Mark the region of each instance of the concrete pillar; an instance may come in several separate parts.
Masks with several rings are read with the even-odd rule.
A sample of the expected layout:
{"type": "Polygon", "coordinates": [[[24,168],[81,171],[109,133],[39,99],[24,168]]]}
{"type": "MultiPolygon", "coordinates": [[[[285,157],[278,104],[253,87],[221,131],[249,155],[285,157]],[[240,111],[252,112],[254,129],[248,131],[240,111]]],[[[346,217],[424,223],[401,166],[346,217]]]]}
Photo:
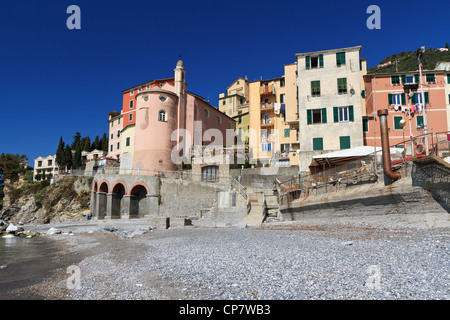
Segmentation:
{"type": "Polygon", "coordinates": [[[131,196],[129,195],[124,195],[123,198],[123,210],[124,212],[122,216],[121,215],[121,219],[128,219],[130,218],[131,202],[131,196]]]}
{"type": "Polygon", "coordinates": [[[103,205],[102,207],[103,202],[103,198],[106,197],[106,193],[102,192],[97,192],[96,197],[96,199],[94,211],[95,217],[98,219],[103,219],[104,217],[104,210],[106,209],[103,205]]]}
{"type": "Polygon", "coordinates": [[[95,216],[97,215],[96,210],[96,203],[97,197],[96,192],[92,191],[91,193],[90,204],[90,210],[93,216],[95,216]]]}
{"type": "Polygon", "coordinates": [[[105,220],[109,220],[111,219],[112,211],[112,204],[113,194],[111,193],[107,193],[106,196],[106,213],[105,220]]]}
{"type": "Polygon", "coordinates": [[[145,216],[147,217],[151,217],[158,216],[159,214],[159,196],[155,195],[147,195],[146,198],[147,205],[146,214],[145,216]]]}

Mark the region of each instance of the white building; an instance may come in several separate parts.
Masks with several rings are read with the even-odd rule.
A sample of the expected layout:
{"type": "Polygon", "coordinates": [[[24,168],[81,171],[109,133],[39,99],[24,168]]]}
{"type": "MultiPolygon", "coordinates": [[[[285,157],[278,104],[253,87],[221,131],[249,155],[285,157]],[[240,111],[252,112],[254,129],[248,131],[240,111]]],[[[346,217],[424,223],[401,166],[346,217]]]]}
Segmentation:
{"type": "Polygon", "coordinates": [[[362,98],[364,86],[362,80],[362,76],[366,71],[366,64],[364,59],[360,59],[361,46],[296,54],[298,78],[299,124],[299,139],[300,143],[299,156],[299,171],[307,171],[313,156],[318,154],[363,146],[362,109],[362,98]]]}
{"type": "Polygon", "coordinates": [[[47,177],[51,175],[53,177],[59,173],[59,168],[56,162],[56,155],[49,155],[46,157],[42,157],[40,156],[34,160],[34,164],[33,181],[36,181],[36,175],[40,175],[41,177],[45,174],[46,178],[47,177]]]}

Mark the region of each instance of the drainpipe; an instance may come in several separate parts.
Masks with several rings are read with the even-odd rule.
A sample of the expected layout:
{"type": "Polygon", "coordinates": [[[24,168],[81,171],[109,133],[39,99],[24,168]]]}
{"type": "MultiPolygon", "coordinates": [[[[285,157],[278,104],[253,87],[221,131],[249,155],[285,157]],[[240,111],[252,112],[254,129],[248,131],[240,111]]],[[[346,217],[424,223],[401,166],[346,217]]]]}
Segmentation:
{"type": "Polygon", "coordinates": [[[401,178],[400,172],[396,172],[392,171],[391,164],[390,152],[389,143],[389,138],[387,121],[388,109],[382,109],[377,112],[378,116],[380,120],[381,142],[382,146],[382,150],[383,166],[384,172],[391,180],[395,181],[401,178]]]}

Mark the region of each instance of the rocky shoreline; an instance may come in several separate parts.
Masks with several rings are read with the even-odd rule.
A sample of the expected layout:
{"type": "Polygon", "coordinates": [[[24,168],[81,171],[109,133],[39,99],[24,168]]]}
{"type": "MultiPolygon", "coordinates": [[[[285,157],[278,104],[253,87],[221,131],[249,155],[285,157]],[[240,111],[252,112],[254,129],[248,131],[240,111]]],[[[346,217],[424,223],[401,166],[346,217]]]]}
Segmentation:
{"type": "MultiPolygon", "coordinates": [[[[411,222],[404,228],[397,221],[404,225],[406,216],[396,217],[388,215],[369,222],[363,219],[306,219],[302,221],[264,224],[259,227],[199,228],[190,226],[163,230],[154,229],[145,221],[81,221],[76,223],[53,225],[60,233],[47,237],[58,241],[64,249],[59,261],[65,266],[57,270],[49,279],[14,292],[15,297],[38,297],[42,299],[97,300],[173,300],[182,299],[197,300],[238,299],[242,300],[367,299],[412,299],[449,300],[450,296],[448,272],[449,265],[448,256],[450,252],[449,228],[446,224],[426,225],[420,217],[410,217],[411,222]],[[75,266],[79,271],[80,288],[68,289],[68,266],[75,266]],[[380,273],[379,289],[368,286],[376,273],[371,273],[373,265],[380,273]]],[[[48,224],[23,227],[44,234],[51,228],[48,224]]]]}

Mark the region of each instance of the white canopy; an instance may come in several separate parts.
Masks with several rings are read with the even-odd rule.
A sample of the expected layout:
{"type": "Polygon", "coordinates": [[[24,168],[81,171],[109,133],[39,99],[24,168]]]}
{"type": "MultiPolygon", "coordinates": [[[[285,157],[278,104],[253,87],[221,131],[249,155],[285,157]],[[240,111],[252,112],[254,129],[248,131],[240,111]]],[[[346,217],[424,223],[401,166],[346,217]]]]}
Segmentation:
{"type": "MultiPolygon", "coordinates": [[[[313,156],[313,159],[311,165],[312,166],[322,165],[323,163],[331,165],[337,165],[363,157],[365,157],[374,154],[375,147],[371,146],[361,146],[354,148],[350,149],[346,149],[328,153],[313,156]]],[[[390,148],[391,157],[397,158],[402,153],[403,149],[401,148],[390,148]]],[[[381,156],[382,147],[376,147],[377,154],[380,159],[381,156]]]]}

